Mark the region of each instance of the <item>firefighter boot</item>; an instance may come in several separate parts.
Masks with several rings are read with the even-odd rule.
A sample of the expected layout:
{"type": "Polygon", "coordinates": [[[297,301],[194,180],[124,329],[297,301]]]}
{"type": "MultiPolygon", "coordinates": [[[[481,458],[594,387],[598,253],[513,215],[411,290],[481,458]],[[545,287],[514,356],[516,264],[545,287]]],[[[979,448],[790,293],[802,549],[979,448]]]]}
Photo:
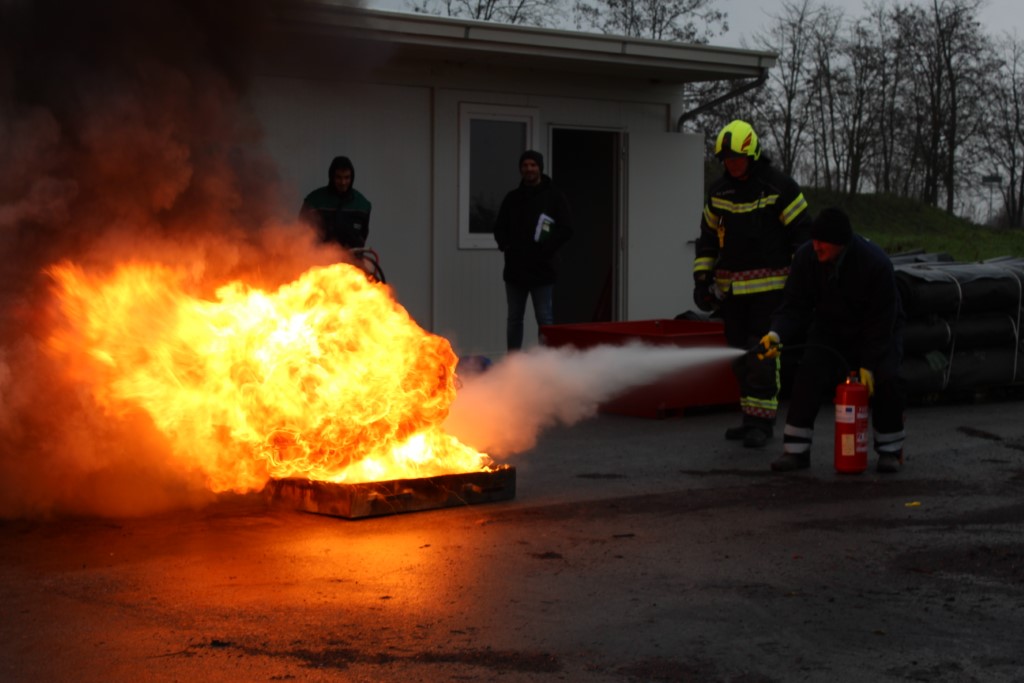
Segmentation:
{"type": "Polygon", "coordinates": [[[755,448],[764,446],[773,434],[773,421],[761,418],[745,417],[741,425],[728,428],[725,433],[726,440],[743,441],[745,447],[755,448]]]}
{"type": "Polygon", "coordinates": [[[903,463],[903,457],[902,452],[898,453],[879,453],[876,469],[878,473],[896,473],[901,470],[903,463]]]}
{"type": "Polygon", "coordinates": [[[798,453],[785,452],[770,464],[771,470],[777,472],[786,472],[809,468],[810,464],[810,452],[798,453]]]}
{"type": "Polygon", "coordinates": [[[738,426],[727,428],[725,435],[726,440],[745,440],[749,428],[747,424],[742,424],[738,426]]]}
{"type": "Polygon", "coordinates": [[[773,435],[773,421],[768,419],[760,418],[756,418],[748,421],[748,429],[743,441],[744,448],[760,448],[764,447],[773,435]]]}

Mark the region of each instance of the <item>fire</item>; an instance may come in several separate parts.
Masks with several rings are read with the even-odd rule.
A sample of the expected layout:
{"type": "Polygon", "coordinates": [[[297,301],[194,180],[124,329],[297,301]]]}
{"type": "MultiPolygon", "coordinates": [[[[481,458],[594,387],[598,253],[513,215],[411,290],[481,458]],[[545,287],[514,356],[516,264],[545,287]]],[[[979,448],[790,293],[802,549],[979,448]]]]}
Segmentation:
{"type": "Polygon", "coordinates": [[[107,275],[90,274],[72,263],[51,267],[63,321],[49,345],[76,382],[86,386],[96,402],[113,418],[142,409],[166,438],[183,467],[203,471],[213,492],[259,490],[269,478],[292,477],[350,483],[431,476],[490,469],[491,460],[440,429],[455,395],[456,356],[447,340],[422,330],[381,284],[368,281],[363,271],[346,263],[312,269],[271,293],[235,280],[219,288],[211,299],[189,295],[187,271],[144,262],[123,264],[107,275]]]}

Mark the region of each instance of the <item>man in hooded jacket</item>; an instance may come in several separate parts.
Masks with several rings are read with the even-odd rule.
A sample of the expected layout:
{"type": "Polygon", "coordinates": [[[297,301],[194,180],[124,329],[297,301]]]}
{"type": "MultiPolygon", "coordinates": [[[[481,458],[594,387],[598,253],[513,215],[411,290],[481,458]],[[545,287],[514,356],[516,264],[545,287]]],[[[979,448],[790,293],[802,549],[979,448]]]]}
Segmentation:
{"type": "Polygon", "coordinates": [[[371,203],[353,187],[355,176],[354,166],[348,157],[338,156],[332,160],[328,172],[328,184],[311,192],[305,197],[300,212],[300,218],[315,228],[322,242],[334,242],[347,249],[363,248],[368,237],[371,203]]]}
{"type": "Polygon", "coordinates": [[[511,351],[520,349],[523,342],[524,320],[527,297],[531,298],[538,326],[553,324],[553,289],[557,278],[556,265],[558,251],[572,235],[570,208],[565,195],[552,184],[551,178],[543,173],[544,158],[538,151],[527,150],[519,157],[520,185],[505,196],[500,208],[493,233],[499,248],[504,254],[503,278],[505,283],[508,310],[507,325],[507,349],[511,351]]]}

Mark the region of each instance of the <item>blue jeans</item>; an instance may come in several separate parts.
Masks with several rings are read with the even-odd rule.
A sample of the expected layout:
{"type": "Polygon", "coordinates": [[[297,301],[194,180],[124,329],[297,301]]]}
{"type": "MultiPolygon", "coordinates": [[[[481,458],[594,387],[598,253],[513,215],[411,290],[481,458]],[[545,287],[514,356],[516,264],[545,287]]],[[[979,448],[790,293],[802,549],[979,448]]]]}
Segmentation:
{"type": "Polygon", "coordinates": [[[534,313],[538,326],[553,324],[553,285],[543,285],[530,287],[505,282],[508,312],[507,323],[507,349],[511,351],[521,349],[524,331],[524,319],[527,297],[532,298],[534,313]]]}

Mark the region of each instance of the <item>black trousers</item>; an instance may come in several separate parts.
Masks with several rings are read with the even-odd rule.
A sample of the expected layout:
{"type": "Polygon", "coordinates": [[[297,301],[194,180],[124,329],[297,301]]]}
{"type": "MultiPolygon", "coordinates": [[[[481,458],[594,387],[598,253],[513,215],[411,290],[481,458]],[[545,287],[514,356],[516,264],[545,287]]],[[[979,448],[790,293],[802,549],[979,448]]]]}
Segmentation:
{"type": "MultiPolygon", "coordinates": [[[[834,396],[836,386],[845,379],[845,373],[859,371],[861,360],[856,350],[856,340],[850,340],[812,330],[797,370],[784,431],[784,447],[787,452],[807,452],[810,448],[811,434],[820,406],[834,396]]],[[[874,394],[870,401],[871,422],[874,433],[875,452],[902,455],[904,437],[904,414],[906,402],[905,383],[899,375],[899,365],[902,352],[900,335],[897,334],[892,347],[880,367],[874,373],[874,394]]]]}
{"type": "MultiPolygon", "coordinates": [[[[779,359],[758,359],[754,352],[741,357],[734,362],[732,367],[740,388],[740,400],[745,425],[775,424],[778,405],[779,381],[779,359]]],[[[769,330],[771,315],[782,301],[782,289],[767,292],[735,296],[730,294],[723,302],[721,309],[727,343],[734,348],[752,349],[769,330]]]]}

